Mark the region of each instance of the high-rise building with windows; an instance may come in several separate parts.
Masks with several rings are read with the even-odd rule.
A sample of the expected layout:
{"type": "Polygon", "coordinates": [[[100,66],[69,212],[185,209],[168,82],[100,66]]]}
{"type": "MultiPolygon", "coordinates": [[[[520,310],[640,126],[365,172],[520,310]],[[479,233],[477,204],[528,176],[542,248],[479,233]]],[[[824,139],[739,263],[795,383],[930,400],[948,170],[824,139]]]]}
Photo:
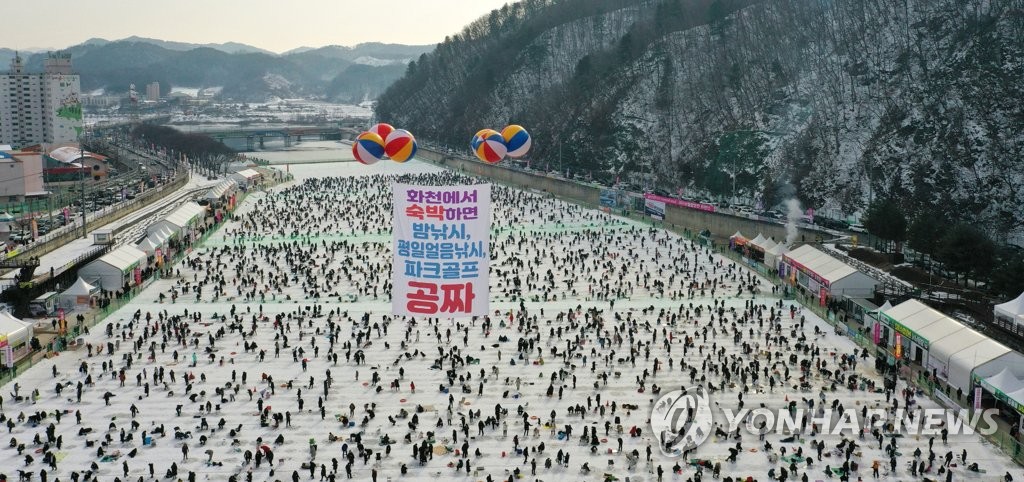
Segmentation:
{"type": "Polygon", "coordinates": [[[148,84],[146,88],[147,96],[147,100],[153,102],[158,102],[161,94],[160,89],[160,82],[153,82],[148,84]]]}
{"type": "Polygon", "coordinates": [[[23,58],[19,54],[12,60],[9,73],[0,73],[0,144],[9,144],[16,148],[39,144],[56,144],[76,141],[83,125],[80,83],[79,75],[73,73],[70,53],[48,53],[43,73],[25,73],[23,58]]]}

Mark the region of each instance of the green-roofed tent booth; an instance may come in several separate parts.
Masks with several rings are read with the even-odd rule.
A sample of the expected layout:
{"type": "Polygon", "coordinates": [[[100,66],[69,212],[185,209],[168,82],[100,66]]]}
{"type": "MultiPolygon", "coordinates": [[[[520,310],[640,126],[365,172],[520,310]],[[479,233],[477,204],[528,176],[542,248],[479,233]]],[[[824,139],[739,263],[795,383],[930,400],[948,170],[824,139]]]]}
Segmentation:
{"type": "Polygon", "coordinates": [[[1008,422],[1012,423],[1016,422],[1018,429],[1024,427],[1024,365],[1020,364],[1020,354],[1011,350],[1006,354],[990,362],[975,369],[972,378],[975,384],[987,392],[993,397],[1018,415],[1015,420],[1011,418],[1008,422]]]}
{"type": "Polygon", "coordinates": [[[1018,369],[1016,373],[1011,367],[1003,366],[997,373],[987,376],[982,375],[986,370],[977,370],[975,376],[975,382],[980,384],[981,386],[995,397],[1020,413],[1024,414],[1024,379],[1019,375],[1024,375],[1024,373],[1020,373],[1023,369],[1018,369]]]}

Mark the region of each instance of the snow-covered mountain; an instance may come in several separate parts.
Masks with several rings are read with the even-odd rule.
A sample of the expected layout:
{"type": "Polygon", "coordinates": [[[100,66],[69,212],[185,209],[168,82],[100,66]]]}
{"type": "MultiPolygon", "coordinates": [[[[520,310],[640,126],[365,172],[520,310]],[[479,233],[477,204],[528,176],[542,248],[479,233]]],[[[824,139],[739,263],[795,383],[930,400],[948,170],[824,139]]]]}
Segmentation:
{"type": "MultiPolygon", "coordinates": [[[[434,47],[428,45],[416,46],[373,43],[360,44],[354,47],[332,46],[306,50],[280,55],[242,44],[232,43],[202,45],[135,37],[116,41],[94,38],[65,50],[72,55],[75,68],[82,76],[83,89],[88,91],[103,89],[108,92],[127,92],[128,84],[145,85],[155,81],[160,83],[165,91],[174,87],[223,86],[223,95],[237,100],[260,101],[271,97],[292,98],[298,97],[355,102],[375,97],[388,85],[402,74],[409,59],[418,57],[434,47]]],[[[27,57],[27,69],[41,72],[46,53],[38,53],[27,57]]],[[[0,50],[0,61],[12,58],[13,52],[0,50]]]]}
{"type": "Polygon", "coordinates": [[[658,188],[739,197],[770,206],[794,194],[809,207],[847,214],[860,213],[871,199],[894,196],[910,214],[926,211],[985,225],[992,234],[1004,235],[1024,229],[1024,20],[1024,0],[922,0],[835,2],[796,0],[563,0],[531,0],[506,6],[478,20],[409,67],[406,74],[379,99],[378,114],[429,139],[462,146],[478,129],[520,122],[534,133],[533,159],[555,163],[560,153],[564,165],[610,180],[654,168],[658,188]]]}

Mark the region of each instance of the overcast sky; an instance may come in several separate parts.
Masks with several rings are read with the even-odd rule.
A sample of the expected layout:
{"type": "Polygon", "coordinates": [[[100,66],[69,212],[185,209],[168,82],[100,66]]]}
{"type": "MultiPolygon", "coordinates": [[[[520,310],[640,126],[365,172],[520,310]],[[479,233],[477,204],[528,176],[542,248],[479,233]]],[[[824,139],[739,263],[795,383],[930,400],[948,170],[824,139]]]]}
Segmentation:
{"type": "Polygon", "coordinates": [[[280,52],[302,46],[349,45],[372,41],[407,44],[436,44],[475,19],[514,0],[395,0],[373,1],[338,0],[174,0],[137,2],[125,0],[0,0],[5,21],[0,30],[0,46],[15,49],[44,48],[63,48],[97,36],[111,40],[135,36],[194,43],[240,42],[276,52],[280,52]]]}

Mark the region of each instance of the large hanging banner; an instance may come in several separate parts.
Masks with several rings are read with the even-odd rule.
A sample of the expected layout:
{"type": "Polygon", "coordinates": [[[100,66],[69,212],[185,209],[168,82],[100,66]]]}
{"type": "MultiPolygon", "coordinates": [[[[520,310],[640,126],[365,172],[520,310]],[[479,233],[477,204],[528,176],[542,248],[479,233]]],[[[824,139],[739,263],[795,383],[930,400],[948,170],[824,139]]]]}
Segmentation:
{"type": "Polygon", "coordinates": [[[393,242],[392,311],[394,315],[456,317],[486,315],[488,311],[489,282],[490,184],[462,186],[422,186],[393,184],[393,242]]]}

